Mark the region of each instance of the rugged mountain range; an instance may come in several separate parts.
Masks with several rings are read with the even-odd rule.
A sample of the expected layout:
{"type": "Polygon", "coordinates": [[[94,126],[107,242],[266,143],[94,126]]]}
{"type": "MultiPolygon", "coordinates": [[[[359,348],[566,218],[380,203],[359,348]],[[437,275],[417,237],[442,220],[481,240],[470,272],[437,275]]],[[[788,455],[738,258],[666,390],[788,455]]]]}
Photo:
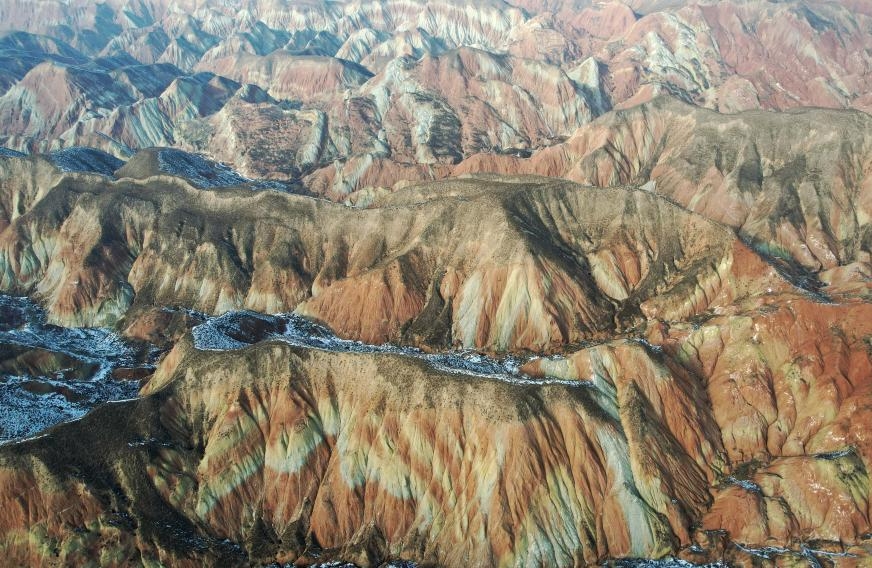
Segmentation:
{"type": "Polygon", "coordinates": [[[480,154],[457,166],[453,175],[477,171],[523,173],[555,176],[600,186],[650,183],[650,189],[691,210],[735,229],[740,237],[768,255],[784,259],[816,272],[868,261],[868,202],[872,181],[872,118],[864,112],[837,112],[820,109],[797,109],[782,113],[752,111],[726,115],[694,107],[667,97],[634,108],[610,113],[578,131],[564,143],[539,151],[528,160],[480,154]]]}
{"type": "MultiPolygon", "coordinates": [[[[3,290],[38,297],[55,325],[111,325],[131,339],[172,347],[134,401],[108,405],[36,439],[1,447],[4,549],[19,563],[78,563],[99,556],[105,563],[238,564],[351,560],[367,566],[398,558],[450,566],[469,558],[488,565],[589,564],[602,558],[677,555],[692,561],[747,562],[761,554],[789,561],[865,556],[869,487],[864,427],[871,373],[869,307],[857,293],[828,304],[822,290],[803,288],[786,267],[743,243],[734,230],[681,207],[646,188],[595,188],[543,177],[483,175],[412,185],[362,209],[248,185],[200,187],[159,167],[186,162],[169,151],[147,151],[108,176],[93,173],[112,157],[95,151],[79,156],[79,171],[62,171],[55,156],[2,157],[6,170],[0,256],[3,290]],[[509,371],[465,363],[450,348],[471,347],[518,358],[509,371]],[[306,326],[288,336],[286,321],[236,309],[295,313],[327,324],[349,344],[306,326]],[[450,355],[422,359],[421,351],[376,346],[386,341],[450,355]],[[202,314],[228,312],[233,319],[219,325],[202,314]]],[[[225,173],[218,164],[201,164],[197,176],[225,173]]]]}
{"type": "MultiPolygon", "coordinates": [[[[50,322],[71,325],[113,325],[153,306],[182,305],[212,314],[242,308],[271,313],[293,310],[324,322],[344,336],[371,342],[399,341],[433,347],[454,345],[492,349],[547,349],[553,345],[592,339],[638,326],[644,314],[679,319],[785,283],[727,230],[644,191],[586,188],[545,178],[454,180],[425,185],[399,193],[379,207],[359,210],[306,197],[246,189],[202,191],[169,176],[111,181],[95,176],[68,174],[36,204],[13,219],[0,238],[0,287],[19,294],[39,294],[47,308],[50,322]]],[[[15,194],[12,201],[27,202],[15,194]]]]}
{"type": "Polygon", "coordinates": [[[558,141],[612,108],[630,107],[666,93],[692,103],[726,112],[806,106],[870,108],[866,78],[872,70],[869,3],[797,2],[638,3],[532,2],[517,6],[495,1],[468,6],[450,1],[293,3],[243,0],[222,3],[168,0],[105,3],[45,1],[36,10],[30,2],[6,0],[0,4],[0,58],[5,62],[0,71],[0,145],[19,150],[52,150],[73,146],[96,146],[121,157],[141,148],[163,145],[204,152],[251,177],[294,180],[332,163],[352,185],[373,162],[385,160],[398,167],[422,166],[431,170],[481,152],[523,154],[558,141]]]}
{"type": "Polygon", "coordinates": [[[0,0],[0,564],[78,566],[352,566],[583,566],[615,561],[619,565],[864,566],[872,559],[869,426],[872,419],[872,196],[872,5],[865,1],[593,2],[581,0],[324,2],[168,0],[0,0]]]}

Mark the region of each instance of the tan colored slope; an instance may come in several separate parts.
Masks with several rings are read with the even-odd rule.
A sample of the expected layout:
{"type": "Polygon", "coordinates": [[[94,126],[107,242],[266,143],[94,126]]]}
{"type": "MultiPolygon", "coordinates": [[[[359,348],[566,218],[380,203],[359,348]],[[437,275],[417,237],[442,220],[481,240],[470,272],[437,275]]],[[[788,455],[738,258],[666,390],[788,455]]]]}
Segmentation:
{"type": "Polygon", "coordinates": [[[398,341],[435,346],[448,344],[491,349],[545,349],[626,330],[652,315],[672,321],[732,303],[734,299],[787,287],[774,270],[735,239],[729,231],[646,192],[627,189],[597,189],[541,179],[514,182],[495,179],[454,180],[408,189],[378,209],[358,210],[308,198],[269,192],[195,190],[179,179],[158,176],[142,182],[73,175],[63,179],[40,203],[0,234],[0,288],[41,298],[54,322],[113,324],[127,315],[129,323],[155,306],[180,305],[215,314],[242,307],[270,313],[293,310],[329,324],[340,336],[373,342],[398,341]]]}
{"type": "Polygon", "coordinates": [[[0,522],[7,557],[37,564],[58,549],[61,563],[90,558],[98,545],[107,560],[161,554],[175,565],[232,564],[240,558],[214,546],[225,538],[244,547],[253,562],[348,559],[370,566],[393,556],[450,566],[469,562],[506,566],[538,564],[585,565],[607,556],[662,556],[688,540],[687,527],[709,504],[704,457],[683,452],[664,424],[642,404],[627,418],[614,416],[609,389],[563,386],[533,388],[437,372],[412,359],[397,356],[331,353],[266,343],[239,353],[198,353],[184,340],[148,387],[153,395],[140,402],[105,408],[40,440],[0,450],[0,498],[9,512],[0,522]],[[131,416],[100,443],[100,457],[85,449],[121,414],[131,416]],[[659,482],[672,467],[684,472],[668,486],[659,482]],[[652,456],[674,453],[672,463],[657,465],[652,456]],[[81,483],[71,476],[72,470],[87,467],[81,483]],[[72,444],[69,455],[58,454],[66,439],[72,444]],[[648,441],[627,453],[636,436],[648,441]],[[208,547],[179,546],[179,540],[208,547]],[[113,514],[125,522],[113,527],[113,514]],[[69,501],[72,486],[80,496],[69,501]],[[13,488],[24,493],[13,501],[13,488]]]}
{"type": "Polygon", "coordinates": [[[391,557],[441,565],[590,565],[609,557],[678,555],[691,560],[743,565],[756,561],[747,548],[780,547],[769,552],[777,565],[837,558],[813,551],[849,552],[859,566],[868,560],[870,449],[865,441],[872,362],[867,349],[872,319],[865,306],[828,306],[787,294],[746,306],[731,316],[718,316],[699,326],[650,323],[647,341],[621,340],[590,347],[563,358],[536,359],[525,368],[534,375],[565,380],[565,384],[530,386],[436,371],[420,360],[399,355],[330,352],[267,342],[232,352],[196,351],[187,337],[180,341],[145,388],[142,400],[103,407],[80,421],[57,428],[41,439],[0,448],[0,540],[8,557],[21,564],[74,563],[98,556],[104,566],[156,558],[180,566],[352,560],[369,567],[391,557]]]}
{"type": "Polygon", "coordinates": [[[0,232],[4,229],[15,219],[30,210],[57,182],[61,174],[51,162],[44,157],[33,157],[29,158],[0,158],[0,232]]]}

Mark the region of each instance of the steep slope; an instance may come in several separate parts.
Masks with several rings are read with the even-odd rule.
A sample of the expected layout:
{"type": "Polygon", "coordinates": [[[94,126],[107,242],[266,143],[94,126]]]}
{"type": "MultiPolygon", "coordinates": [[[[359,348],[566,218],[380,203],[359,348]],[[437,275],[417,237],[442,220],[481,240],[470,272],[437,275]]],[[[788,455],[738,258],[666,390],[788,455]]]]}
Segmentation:
{"type": "Polygon", "coordinates": [[[63,42],[47,37],[21,32],[6,32],[0,34],[0,60],[2,64],[0,68],[0,94],[4,93],[19,81],[34,67],[40,63],[47,60],[70,64],[84,64],[88,61],[87,57],[63,42]]]}
{"type": "MultiPolygon", "coordinates": [[[[230,101],[240,100],[251,103],[274,102],[262,90],[207,73],[184,76],[176,67],[164,65],[143,66],[126,64],[116,69],[90,68],[47,62],[32,68],[23,79],[0,97],[0,118],[5,126],[1,142],[10,148],[45,151],[74,146],[89,146],[103,149],[119,155],[131,154],[131,149],[173,144],[177,139],[183,144],[187,138],[198,139],[198,122],[217,113],[230,101]],[[51,91],[52,97],[43,96],[51,91]]],[[[196,142],[187,146],[190,150],[196,142]]]]}
{"type": "Polygon", "coordinates": [[[0,120],[5,125],[3,143],[8,146],[14,146],[22,138],[41,141],[54,139],[97,110],[132,104],[135,100],[134,94],[114,83],[108,74],[87,70],[81,67],[70,67],[46,61],[31,69],[21,81],[7,91],[0,101],[0,120]],[[49,97],[43,95],[48,92],[53,94],[49,97]]]}
{"type": "Polygon", "coordinates": [[[285,50],[277,50],[263,56],[241,53],[199,63],[196,70],[207,71],[233,79],[241,83],[254,84],[260,87],[275,99],[286,99],[313,102],[360,86],[373,75],[364,68],[343,60],[331,57],[299,56],[285,50]]]}
{"type": "Polygon", "coordinates": [[[869,262],[869,197],[872,191],[872,118],[861,112],[808,109],[779,114],[758,111],[727,115],[699,109],[670,98],[661,98],[630,110],[612,112],[580,130],[565,143],[540,151],[529,159],[479,155],[456,167],[452,173],[479,172],[531,173],[563,177],[586,184],[599,185],[651,183],[648,188],[692,210],[735,228],[740,236],[768,255],[779,257],[816,272],[869,262]]]}
{"type": "Polygon", "coordinates": [[[708,321],[704,327],[651,324],[650,341],[615,341],[584,349],[564,358],[535,359],[525,367],[541,384],[436,369],[420,358],[388,353],[338,352],[268,340],[249,347],[235,339],[230,351],[200,350],[189,336],[180,341],[145,388],[144,399],[102,407],[80,421],[56,428],[41,438],[0,448],[0,534],[9,559],[21,563],[75,563],[98,556],[104,565],[161,560],[180,566],[351,560],[367,566],[398,558],[442,565],[590,565],[608,557],[658,557],[673,553],[692,560],[744,565],[763,552],[779,563],[823,562],[847,551],[860,564],[868,559],[870,449],[864,438],[872,364],[866,344],[872,330],[869,311],[772,296],[747,312],[708,321]],[[816,364],[838,372],[824,382],[811,379],[816,364]],[[753,426],[773,420],[768,436],[755,436],[753,426]],[[832,410],[807,418],[822,397],[832,410]],[[734,366],[758,365],[735,376],[734,366]]]}
{"type": "Polygon", "coordinates": [[[9,155],[0,155],[0,231],[4,230],[13,220],[27,212],[34,205],[45,196],[48,192],[59,180],[62,174],[47,156],[28,156],[11,154],[9,155]]]}
{"type": "Polygon", "coordinates": [[[123,317],[134,318],[155,306],[182,305],[213,314],[242,307],[266,312],[295,311],[325,322],[342,336],[376,342],[401,340],[424,345],[461,345],[497,349],[547,349],[628,329],[647,317],[679,319],[732,303],[736,298],[789,288],[775,271],[722,228],[641,190],[595,189],[539,178],[524,180],[452,180],[399,193],[383,207],[362,211],[308,198],[265,192],[196,190],[179,179],[161,176],[139,181],[68,175],[28,212],[13,220],[0,236],[0,289],[40,297],[52,321],[81,325],[111,325],[123,317]]]}

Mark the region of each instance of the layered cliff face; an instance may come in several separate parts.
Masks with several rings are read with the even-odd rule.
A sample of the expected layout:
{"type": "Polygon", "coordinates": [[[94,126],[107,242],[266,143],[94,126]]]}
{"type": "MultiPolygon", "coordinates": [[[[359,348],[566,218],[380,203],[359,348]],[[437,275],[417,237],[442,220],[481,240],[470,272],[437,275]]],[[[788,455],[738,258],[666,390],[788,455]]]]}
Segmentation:
{"type": "Polygon", "coordinates": [[[5,290],[37,296],[45,304],[51,321],[67,324],[111,325],[126,317],[128,324],[156,307],[181,305],[212,314],[242,307],[265,312],[295,311],[326,323],[342,336],[373,342],[402,341],[428,346],[457,345],[490,349],[544,349],[631,329],[648,317],[681,319],[731,304],[734,300],[788,287],[776,272],[723,228],[642,190],[596,189],[541,178],[454,180],[416,187],[396,194],[379,208],[360,210],[282,193],[223,189],[204,192],[179,179],[159,176],[140,181],[68,174],[35,206],[16,219],[0,234],[0,285],[5,290]]]}

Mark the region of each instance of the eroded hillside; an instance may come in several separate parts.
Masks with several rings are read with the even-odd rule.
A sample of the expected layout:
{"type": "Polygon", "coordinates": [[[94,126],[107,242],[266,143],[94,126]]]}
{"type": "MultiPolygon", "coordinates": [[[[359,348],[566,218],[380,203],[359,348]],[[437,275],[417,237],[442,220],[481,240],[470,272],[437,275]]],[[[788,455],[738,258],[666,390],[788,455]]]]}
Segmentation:
{"type": "Polygon", "coordinates": [[[864,566],[872,562],[869,430],[872,404],[872,121],[870,91],[872,9],[866,1],[592,2],[581,0],[394,1],[129,0],[0,0],[0,564],[18,566],[592,566],[864,566]]]}

